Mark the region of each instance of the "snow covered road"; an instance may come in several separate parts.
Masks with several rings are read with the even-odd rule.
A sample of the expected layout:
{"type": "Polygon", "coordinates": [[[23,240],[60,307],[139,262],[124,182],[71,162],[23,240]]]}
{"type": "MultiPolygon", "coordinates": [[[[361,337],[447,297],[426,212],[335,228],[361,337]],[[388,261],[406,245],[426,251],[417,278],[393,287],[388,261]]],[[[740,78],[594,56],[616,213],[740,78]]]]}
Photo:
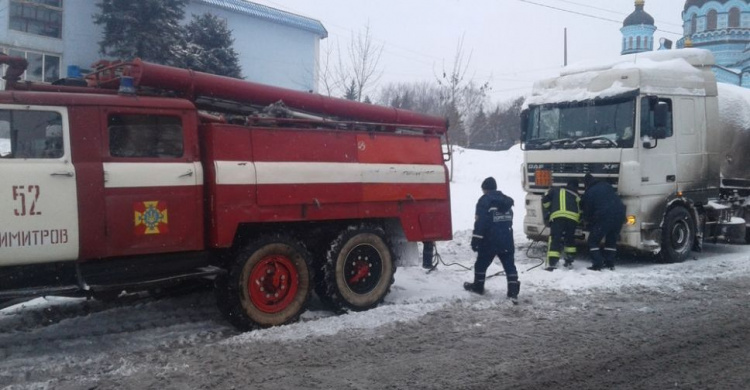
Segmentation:
{"type": "MultiPolygon", "coordinates": [[[[339,315],[314,307],[297,324],[240,334],[223,321],[208,290],[159,300],[147,298],[108,304],[76,299],[41,299],[0,311],[0,387],[12,389],[149,388],[481,388],[510,388],[510,382],[528,389],[542,384],[571,389],[570,379],[584,384],[581,388],[653,388],[643,374],[656,375],[654,384],[687,376],[684,383],[676,388],[742,388],[733,368],[750,362],[747,346],[750,333],[750,255],[744,246],[708,245],[705,252],[682,264],[665,265],[626,257],[614,272],[589,272],[581,260],[574,270],[548,273],[537,268],[522,273],[522,303],[515,307],[503,299],[505,288],[502,278],[490,279],[486,296],[472,296],[461,289],[461,282],[470,278],[470,273],[444,265],[428,276],[418,267],[401,267],[385,305],[366,312],[339,315]],[[725,374],[718,378],[702,369],[703,353],[714,355],[709,366],[725,374]],[[618,373],[604,376],[602,367],[618,373]],[[726,359],[724,353],[741,352],[726,359]],[[714,359],[725,361],[720,368],[714,359]]],[[[438,247],[445,261],[472,264],[466,247],[458,241],[438,247]]],[[[518,267],[525,271],[538,263],[519,254],[518,267]]]]}
{"type": "MultiPolygon", "coordinates": [[[[501,276],[489,280],[485,296],[470,295],[461,288],[473,275],[457,266],[444,267],[427,275],[420,267],[399,267],[394,284],[383,305],[366,312],[335,315],[314,301],[299,323],[241,334],[222,319],[209,289],[162,299],[133,296],[110,303],[63,298],[43,298],[0,310],[0,389],[295,389],[299,388],[406,389],[668,389],[747,389],[750,382],[750,319],[750,246],[706,244],[703,252],[680,264],[659,264],[645,258],[622,257],[616,271],[590,272],[582,255],[573,269],[547,272],[535,267],[543,253],[531,248],[521,233],[523,196],[518,169],[520,150],[513,149],[507,153],[467,151],[456,152],[456,175],[452,188],[454,240],[436,246],[445,263],[473,264],[474,255],[468,247],[473,210],[482,178],[493,174],[502,190],[516,200],[517,263],[522,284],[520,305],[514,307],[505,298],[505,282],[501,276]]],[[[490,274],[502,270],[496,262],[489,269],[490,274]]]]}

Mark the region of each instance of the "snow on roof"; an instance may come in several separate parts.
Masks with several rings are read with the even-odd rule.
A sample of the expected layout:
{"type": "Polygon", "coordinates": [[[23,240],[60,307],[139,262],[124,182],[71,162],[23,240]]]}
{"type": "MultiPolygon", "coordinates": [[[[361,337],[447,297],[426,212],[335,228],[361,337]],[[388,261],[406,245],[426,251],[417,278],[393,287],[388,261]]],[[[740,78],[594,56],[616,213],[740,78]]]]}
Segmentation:
{"type": "Polygon", "coordinates": [[[535,83],[532,94],[524,104],[524,108],[533,105],[581,101],[611,97],[639,90],[643,93],[656,94],[671,94],[701,96],[715,95],[715,79],[709,68],[715,63],[710,51],[699,49],[680,49],[625,55],[609,61],[583,62],[566,67],[561,72],[559,77],[540,81],[535,83]]]}
{"type": "Polygon", "coordinates": [[[328,33],[320,21],[280,10],[263,5],[243,0],[196,0],[199,2],[255,17],[276,23],[298,28],[318,34],[322,39],[327,37],[328,33]]]}
{"type": "Polygon", "coordinates": [[[689,48],[687,49],[665,50],[655,51],[625,55],[605,61],[584,61],[568,66],[561,71],[561,76],[585,72],[599,71],[618,68],[661,69],[675,69],[682,71],[694,71],[701,67],[709,67],[715,65],[715,60],[712,53],[709,50],[689,48]]]}

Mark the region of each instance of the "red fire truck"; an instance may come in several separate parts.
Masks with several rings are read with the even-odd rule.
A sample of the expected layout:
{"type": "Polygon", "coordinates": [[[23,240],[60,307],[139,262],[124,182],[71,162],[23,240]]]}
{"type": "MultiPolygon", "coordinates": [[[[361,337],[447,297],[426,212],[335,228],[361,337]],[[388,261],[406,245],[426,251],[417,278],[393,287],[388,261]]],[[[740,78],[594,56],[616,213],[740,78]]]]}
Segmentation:
{"type": "Polygon", "coordinates": [[[52,84],[32,84],[18,81],[27,66],[25,59],[1,56],[0,63],[7,65],[5,90],[0,97],[0,299],[53,295],[105,297],[125,291],[136,291],[194,278],[214,278],[219,307],[231,323],[242,329],[280,325],[296,320],[305,309],[312,291],[337,309],[360,311],[380,304],[392,284],[397,262],[393,236],[409,242],[451,240],[449,185],[441,139],[446,135],[446,120],[397,109],[360,103],[144,62],[101,63],[84,79],[64,79],[52,84]]]}

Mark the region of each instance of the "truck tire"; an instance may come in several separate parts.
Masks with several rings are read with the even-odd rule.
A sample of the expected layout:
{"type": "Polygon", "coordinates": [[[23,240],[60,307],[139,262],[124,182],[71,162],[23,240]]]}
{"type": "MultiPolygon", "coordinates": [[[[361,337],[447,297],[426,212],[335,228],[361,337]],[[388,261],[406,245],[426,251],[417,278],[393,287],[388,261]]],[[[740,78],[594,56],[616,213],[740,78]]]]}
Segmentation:
{"type": "Polygon", "coordinates": [[[358,311],[363,311],[374,307],[381,303],[393,284],[396,267],[391,249],[386,242],[385,233],[381,227],[363,226],[345,230],[332,243],[328,252],[325,268],[326,299],[324,301],[333,305],[334,309],[358,311]]]}
{"type": "Polygon", "coordinates": [[[311,256],[302,246],[289,237],[277,236],[260,238],[238,253],[227,275],[216,279],[216,294],[218,307],[230,323],[242,330],[275,326],[294,322],[306,310],[313,284],[310,267],[311,256]]]}
{"type": "Polygon", "coordinates": [[[661,255],[662,260],[667,263],[681,262],[687,259],[692,249],[695,238],[695,224],[691,215],[686,208],[678,206],[668,211],[666,215],[664,225],[662,230],[661,255]]]}

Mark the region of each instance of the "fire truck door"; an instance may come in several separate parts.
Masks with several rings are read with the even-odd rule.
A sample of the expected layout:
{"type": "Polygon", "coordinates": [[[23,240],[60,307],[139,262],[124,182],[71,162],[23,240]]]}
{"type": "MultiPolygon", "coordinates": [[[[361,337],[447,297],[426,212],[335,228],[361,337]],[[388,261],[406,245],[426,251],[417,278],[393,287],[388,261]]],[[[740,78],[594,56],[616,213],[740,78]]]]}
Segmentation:
{"type": "Polygon", "coordinates": [[[161,112],[131,112],[108,113],[106,131],[109,157],[104,162],[106,208],[107,246],[109,256],[118,256],[199,250],[203,248],[202,168],[195,155],[197,149],[189,145],[195,145],[195,124],[186,116],[165,114],[161,112]]]}
{"type": "Polygon", "coordinates": [[[0,266],[76,260],[79,252],[79,229],[76,182],[76,172],[71,160],[70,138],[67,112],[64,108],[0,105],[0,222],[0,266]]]}

